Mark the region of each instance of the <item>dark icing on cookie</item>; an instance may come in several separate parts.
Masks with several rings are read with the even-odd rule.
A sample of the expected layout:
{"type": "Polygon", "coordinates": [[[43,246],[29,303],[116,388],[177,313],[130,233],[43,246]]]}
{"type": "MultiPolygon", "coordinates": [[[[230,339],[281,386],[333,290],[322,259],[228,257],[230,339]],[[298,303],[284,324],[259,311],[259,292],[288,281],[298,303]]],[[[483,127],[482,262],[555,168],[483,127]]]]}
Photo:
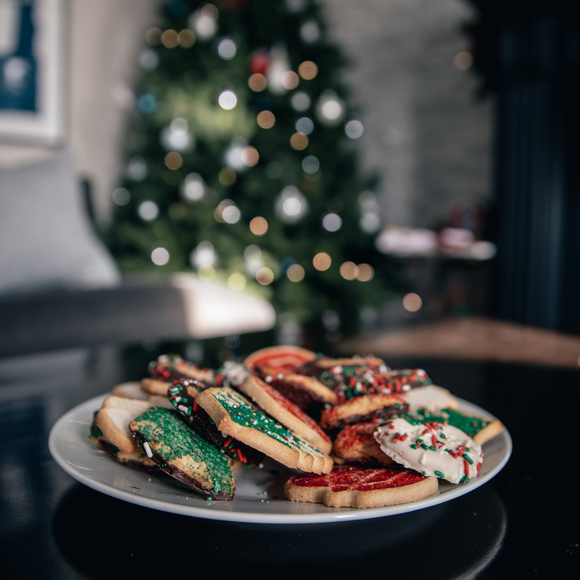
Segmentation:
{"type": "Polygon", "coordinates": [[[211,386],[214,378],[214,372],[209,369],[200,369],[193,364],[183,359],[177,355],[162,355],[155,361],[149,362],[149,371],[152,377],[161,382],[171,383],[178,380],[185,379],[195,379],[201,381],[207,387],[211,386]]]}
{"type": "Polygon", "coordinates": [[[374,394],[398,394],[419,386],[424,386],[432,384],[431,380],[423,369],[407,369],[383,372],[379,368],[365,365],[361,366],[355,365],[338,365],[323,372],[318,378],[321,382],[334,390],[341,400],[347,400],[358,396],[374,394]]]}
{"type": "Polygon", "coordinates": [[[176,409],[194,429],[200,435],[224,450],[227,455],[247,465],[258,465],[263,458],[263,454],[233,438],[224,438],[222,433],[217,428],[214,422],[204,409],[197,404],[196,397],[205,387],[193,384],[195,381],[181,380],[168,389],[168,398],[176,409]]]}

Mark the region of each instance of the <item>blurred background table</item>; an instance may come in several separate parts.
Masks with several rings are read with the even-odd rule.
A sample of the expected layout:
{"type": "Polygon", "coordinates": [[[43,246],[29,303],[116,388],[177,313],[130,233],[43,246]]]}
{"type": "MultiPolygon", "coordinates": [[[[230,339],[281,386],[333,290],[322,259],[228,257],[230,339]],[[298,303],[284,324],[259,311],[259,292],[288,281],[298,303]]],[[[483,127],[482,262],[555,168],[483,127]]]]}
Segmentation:
{"type": "MultiPolygon", "coordinates": [[[[212,578],[233,574],[241,578],[263,576],[361,577],[369,572],[412,577],[459,578],[557,577],[579,566],[578,532],[575,518],[569,517],[576,508],[577,483],[573,476],[575,453],[567,443],[575,441],[576,420],[558,407],[578,408],[580,375],[577,367],[517,362],[436,356],[432,350],[387,356],[386,361],[394,367],[423,366],[437,383],[501,418],[512,435],[515,450],[508,464],[490,483],[452,502],[404,515],[354,522],[317,525],[264,525],[228,523],[179,516],[139,507],[101,494],[70,479],[50,457],[47,442],[50,428],[63,413],[85,400],[105,392],[119,382],[141,378],[149,361],[168,349],[186,354],[193,344],[150,341],[146,344],[122,345],[105,344],[0,359],[0,563],[3,578],[70,578],[151,577],[158,574],[196,574],[213,567],[212,578]],[[549,431],[555,421],[548,414],[558,415],[558,432],[549,431]]],[[[203,342],[203,361],[216,365],[224,341],[203,342]]],[[[246,336],[236,345],[229,344],[237,355],[245,354],[246,336]]]]}

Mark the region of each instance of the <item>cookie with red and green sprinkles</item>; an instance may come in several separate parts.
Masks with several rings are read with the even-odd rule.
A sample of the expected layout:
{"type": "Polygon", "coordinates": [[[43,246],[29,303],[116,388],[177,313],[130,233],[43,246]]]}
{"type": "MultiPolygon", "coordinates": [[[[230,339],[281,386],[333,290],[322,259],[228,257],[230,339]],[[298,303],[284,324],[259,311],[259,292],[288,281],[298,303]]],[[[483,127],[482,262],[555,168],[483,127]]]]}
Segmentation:
{"type": "Polygon", "coordinates": [[[500,434],[503,430],[503,425],[498,419],[473,415],[461,411],[455,408],[448,407],[435,412],[429,409],[422,408],[410,409],[410,413],[402,416],[402,417],[413,423],[436,422],[442,423],[445,422],[469,435],[479,446],[483,445],[494,437],[500,434]]]}
{"type": "Polygon", "coordinates": [[[393,468],[369,468],[349,466],[338,466],[328,475],[311,476],[305,475],[291,477],[286,483],[284,489],[285,497],[292,501],[320,503],[330,507],[373,508],[410,503],[432,495],[438,491],[438,478],[426,476],[409,469],[393,468]]]}
{"type": "Polygon", "coordinates": [[[215,387],[205,390],[197,396],[197,402],[208,414],[222,433],[240,441],[290,468],[296,468],[306,472],[327,473],[332,469],[333,461],[328,455],[295,433],[269,417],[240,394],[229,387],[215,387]]]}
{"type": "Polygon", "coordinates": [[[394,461],[399,464],[428,476],[434,476],[455,483],[465,483],[479,474],[483,459],[483,450],[466,433],[444,422],[434,422],[414,423],[402,418],[396,418],[388,421],[374,432],[374,436],[382,451],[394,461]]]}
{"type": "Polygon", "coordinates": [[[196,397],[206,388],[194,381],[188,380],[180,380],[168,389],[168,399],[173,406],[197,433],[224,451],[230,457],[238,460],[243,464],[250,466],[258,465],[263,460],[264,454],[231,437],[224,436],[222,432],[217,429],[215,423],[203,408],[197,404],[196,397]]]}
{"type": "Polygon", "coordinates": [[[408,405],[400,396],[389,394],[374,394],[350,399],[322,411],[320,421],[320,426],[327,431],[331,432],[350,424],[366,422],[374,420],[385,420],[390,417],[406,412],[408,409],[408,405]]]}
{"type": "Polygon", "coordinates": [[[218,500],[226,500],[234,498],[235,484],[227,456],[199,435],[186,424],[175,411],[156,407],[148,410],[133,421],[129,426],[135,440],[143,450],[145,454],[157,464],[161,470],[202,495],[218,500]]]}
{"type": "Polygon", "coordinates": [[[409,369],[393,370],[387,369],[385,365],[379,365],[375,363],[359,364],[348,364],[344,363],[331,367],[319,375],[318,380],[332,388],[341,401],[364,395],[381,394],[400,394],[408,392],[417,387],[422,387],[432,384],[431,380],[423,369],[409,369]]]}
{"type": "Polygon", "coordinates": [[[201,369],[192,363],[183,359],[178,355],[160,355],[157,360],[151,362],[148,367],[151,378],[144,378],[141,382],[141,388],[148,393],[155,395],[165,396],[169,387],[176,381],[183,379],[196,380],[206,387],[212,386],[215,375],[214,371],[210,369],[201,369]]]}

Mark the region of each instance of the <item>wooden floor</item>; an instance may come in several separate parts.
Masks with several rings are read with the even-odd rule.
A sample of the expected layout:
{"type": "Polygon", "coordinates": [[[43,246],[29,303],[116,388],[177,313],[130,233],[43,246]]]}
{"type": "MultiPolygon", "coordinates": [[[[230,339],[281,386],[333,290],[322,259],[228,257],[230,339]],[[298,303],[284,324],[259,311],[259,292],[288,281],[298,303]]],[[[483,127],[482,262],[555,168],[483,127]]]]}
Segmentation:
{"type": "Polygon", "coordinates": [[[340,349],[346,353],[375,354],[381,356],[398,356],[447,358],[529,363],[540,365],[580,369],[580,338],[551,331],[501,321],[479,318],[453,319],[410,328],[382,332],[378,334],[355,338],[341,343],[340,349]]]}

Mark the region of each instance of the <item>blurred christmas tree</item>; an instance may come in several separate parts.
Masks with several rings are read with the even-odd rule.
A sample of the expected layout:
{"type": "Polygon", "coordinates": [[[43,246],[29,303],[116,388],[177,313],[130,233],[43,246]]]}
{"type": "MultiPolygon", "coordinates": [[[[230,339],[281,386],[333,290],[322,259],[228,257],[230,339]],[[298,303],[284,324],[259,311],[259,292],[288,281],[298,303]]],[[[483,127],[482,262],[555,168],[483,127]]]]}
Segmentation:
{"type": "Polygon", "coordinates": [[[392,264],[373,247],[380,224],[374,193],[375,178],[360,174],[355,143],[365,128],[347,103],[348,91],[340,79],[345,60],[339,49],[327,41],[326,26],[319,5],[312,0],[223,0],[215,5],[194,0],[171,0],[163,4],[159,27],[146,31],[147,47],[139,58],[143,73],[137,85],[136,111],[129,132],[124,183],[112,194],[116,207],[109,237],[110,248],[125,272],[153,269],[168,272],[194,270],[203,280],[224,281],[232,290],[255,288],[266,294],[280,314],[304,323],[321,319],[329,331],[349,332],[356,328],[362,307],[383,301],[392,275],[392,264]]]}

